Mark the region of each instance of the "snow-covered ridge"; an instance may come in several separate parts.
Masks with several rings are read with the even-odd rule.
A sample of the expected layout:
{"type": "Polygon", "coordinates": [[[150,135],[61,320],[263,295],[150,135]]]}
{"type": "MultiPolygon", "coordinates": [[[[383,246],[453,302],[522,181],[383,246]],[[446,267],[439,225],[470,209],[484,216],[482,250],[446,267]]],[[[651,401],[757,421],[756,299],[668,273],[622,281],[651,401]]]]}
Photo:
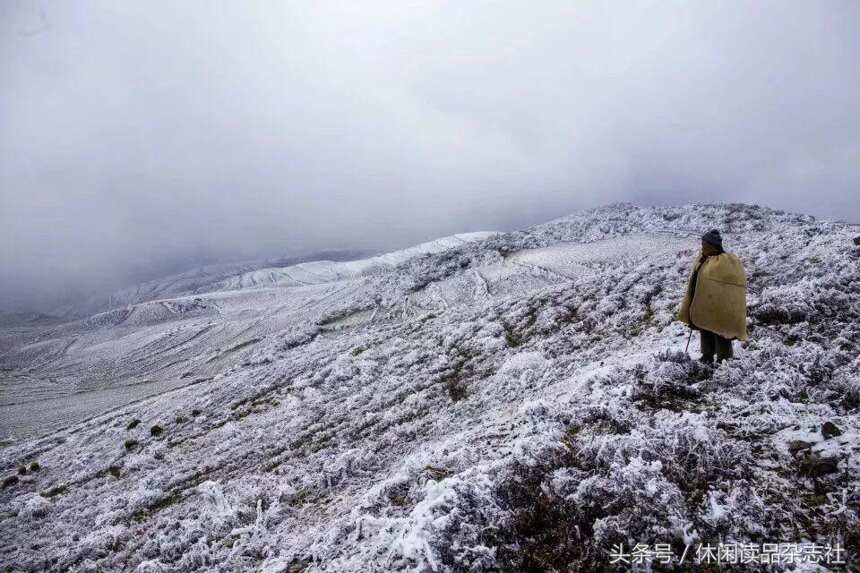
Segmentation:
{"type": "MultiPolygon", "coordinates": [[[[62,306],[54,311],[48,319],[56,323],[59,317],[81,317],[149,302],[204,294],[219,291],[278,286],[294,286],[304,284],[314,284],[358,276],[394,266],[414,257],[436,252],[461,245],[465,242],[482,240],[496,234],[491,232],[458,233],[404,249],[369,257],[356,257],[352,251],[335,251],[321,254],[338,257],[314,259],[301,258],[278,261],[250,261],[235,263],[212,264],[153,280],[147,281],[135,286],[121,289],[106,296],[95,296],[88,300],[62,306]]],[[[6,325],[23,324],[35,321],[38,317],[25,315],[19,316],[11,314],[3,318],[6,325]]]]}
{"type": "Polygon", "coordinates": [[[715,543],[722,540],[839,543],[853,556],[858,552],[860,454],[860,251],[851,242],[857,231],[848,225],[746,205],[694,205],[666,209],[617,205],[581,212],[523,231],[493,235],[376,267],[332,274],[336,279],[189,293],[69,324],[15,327],[0,339],[0,430],[8,441],[1,450],[0,563],[10,570],[197,571],[496,571],[601,569],[613,543],[715,543]],[[737,359],[713,369],[689,360],[683,352],[688,332],[674,317],[702,231],[719,227],[729,250],[741,256],[749,276],[749,344],[736,345],[737,359]]]}
{"type": "Polygon", "coordinates": [[[323,283],[362,276],[385,269],[390,269],[415,257],[441,252],[474,241],[479,241],[494,236],[495,232],[474,232],[453,235],[427,242],[408,248],[391,252],[368,258],[351,261],[338,262],[332,261],[313,261],[285,267],[268,267],[237,275],[212,286],[212,290],[225,290],[271,286],[294,286],[323,283]]]}

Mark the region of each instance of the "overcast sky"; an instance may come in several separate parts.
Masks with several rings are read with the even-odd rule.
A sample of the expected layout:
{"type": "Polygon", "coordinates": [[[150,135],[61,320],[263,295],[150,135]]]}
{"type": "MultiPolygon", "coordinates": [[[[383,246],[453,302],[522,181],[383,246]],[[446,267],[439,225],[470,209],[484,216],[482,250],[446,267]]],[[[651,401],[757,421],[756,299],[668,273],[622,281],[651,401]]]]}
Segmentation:
{"type": "Polygon", "coordinates": [[[207,258],[261,258],[329,247],[394,248],[454,232],[519,228],[578,209],[621,200],[644,204],[737,201],[860,221],[860,3],[856,1],[655,2],[478,2],[325,2],[206,2],[3,0],[0,4],[0,291],[4,305],[43,303],[58,294],[104,289],[180,261],[207,258]]]}

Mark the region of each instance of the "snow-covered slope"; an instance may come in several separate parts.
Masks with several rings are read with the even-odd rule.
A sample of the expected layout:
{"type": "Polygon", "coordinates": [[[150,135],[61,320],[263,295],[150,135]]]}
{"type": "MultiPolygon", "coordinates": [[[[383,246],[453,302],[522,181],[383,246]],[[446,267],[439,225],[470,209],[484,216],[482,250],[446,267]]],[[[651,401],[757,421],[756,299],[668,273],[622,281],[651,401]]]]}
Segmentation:
{"type": "Polygon", "coordinates": [[[210,286],[210,290],[227,290],[268,286],[297,286],[324,283],[363,276],[392,268],[418,256],[441,252],[470,242],[486,239],[496,233],[476,232],[455,235],[420,244],[416,246],[364,259],[340,262],[330,261],[312,261],[284,267],[268,267],[240,274],[210,286]]]}
{"type": "Polygon", "coordinates": [[[850,242],[857,228],[744,205],[649,208],[615,205],[576,214],[520,232],[480,236],[368,262],[302,266],[303,275],[253,269],[219,279],[212,288],[121,307],[73,323],[9,327],[0,341],[2,375],[0,468],[7,480],[0,494],[0,562],[8,570],[193,571],[500,571],[594,569],[607,565],[612,543],[694,543],[732,540],[842,543],[850,555],[858,550],[860,391],[860,255],[850,242]],[[742,257],[750,277],[750,340],[730,363],[710,369],[684,355],[687,330],[673,318],[702,231],[720,227],[728,249],[742,257]]]}

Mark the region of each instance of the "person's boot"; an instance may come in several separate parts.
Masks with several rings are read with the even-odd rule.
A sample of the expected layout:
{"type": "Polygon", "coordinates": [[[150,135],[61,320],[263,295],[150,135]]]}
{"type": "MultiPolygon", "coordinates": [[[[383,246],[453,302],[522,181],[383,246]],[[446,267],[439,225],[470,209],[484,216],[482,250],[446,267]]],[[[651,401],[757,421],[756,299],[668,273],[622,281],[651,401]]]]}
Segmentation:
{"type": "Polygon", "coordinates": [[[711,366],[713,366],[714,362],[714,356],[712,355],[703,355],[699,358],[699,362],[706,365],[711,366]]]}

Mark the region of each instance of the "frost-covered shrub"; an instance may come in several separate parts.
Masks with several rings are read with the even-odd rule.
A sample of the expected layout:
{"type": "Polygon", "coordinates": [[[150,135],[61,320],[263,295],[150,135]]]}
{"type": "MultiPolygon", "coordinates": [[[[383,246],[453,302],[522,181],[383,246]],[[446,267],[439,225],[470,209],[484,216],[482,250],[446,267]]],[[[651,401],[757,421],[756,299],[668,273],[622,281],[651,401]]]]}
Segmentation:
{"type": "Polygon", "coordinates": [[[288,351],[307,344],[313,340],[319,334],[319,328],[314,325],[310,326],[303,326],[281,333],[282,339],[278,348],[283,351],[288,351]]]}
{"type": "Polygon", "coordinates": [[[441,254],[419,256],[406,262],[399,267],[405,280],[403,287],[406,292],[417,292],[431,283],[453,275],[457,272],[469,268],[472,263],[472,259],[466,252],[466,248],[448,249],[441,254]]]}
{"type": "Polygon", "coordinates": [[[796,324],[807,320],[807,309],[801,307],[797,304],[791,305],[782,305],[768,301],[751,309],[751,316],[763,325],[787,325],[796,324]]]}
{"type": "Polygon", "coordinates": [[[637,456],[625,464],[613,464],[610,477],[590,476],[580,480],[557,480],[553,483],[561,488],[556,496],[565,500],[574,515],[583,516],[585,525],[590,521],[591,532],[590,541],[595,547],[608,549],[613,543],[638,543],[679,542],[689,539],[692,527],[680,488],[665,478],[662,462],[656,460],[648,462],[637,456]]]}
{"type": "Polygon", "coordinates": [[[571,466],[575,461],[568,450],[557,448],[544,452],[539,459],[530,463],[514,463],[499,482],[494,493],[495,503],[504,513],[497,517],[489,540],[496,553],[496,562],[502,571],[548,570],[585,565],[598,559],[589,541],[591,516],[586,514],[574,514],[569,505],[550,484],[550,480],[567,478],[572,481],[585,475],[571,466]]]}
{"type": "Polygon", "coordinates": [[[694,496],[710,482],[741,477],[748,473],[750,464],[748,447],[725,438],[720,431],[711,429],[698,414],[684,414],[679,416],[671,415],[661,418],[652,426],[640,426],[628,433],[611,436],[597,435],[581,432],[572,438],[579,467],[591,471],[609,472],[620,464],[626,464],[635,457],[641,457],[647,461],[662,461],[665,475],[694,496]]]}
{"type": "Polygon", "coordinates": [[[632,409],[615,404],[603,405],[596,405],[586,404],[580,410],[576,411],[573,420],[569,421],[565,433],[565,439],[569,440],[583,433],[600,434],[626,434],[635,426],[638,420],[632,409]]]}
{"type": "Polygon", "coordinates": [[[713,373],[711,368],[696,361],[688,360],[684,361],[670,360],[663,361],[658,358],[657,366],[648,370],[641,364],[631,370],[629,375],[633,384],[631,398],[643,406],[655,409],[665,409],[675,411],[680,411],[698,408],[695,404],[701,397],[700,391],[692,385],[707,379],[713,373]]]}

